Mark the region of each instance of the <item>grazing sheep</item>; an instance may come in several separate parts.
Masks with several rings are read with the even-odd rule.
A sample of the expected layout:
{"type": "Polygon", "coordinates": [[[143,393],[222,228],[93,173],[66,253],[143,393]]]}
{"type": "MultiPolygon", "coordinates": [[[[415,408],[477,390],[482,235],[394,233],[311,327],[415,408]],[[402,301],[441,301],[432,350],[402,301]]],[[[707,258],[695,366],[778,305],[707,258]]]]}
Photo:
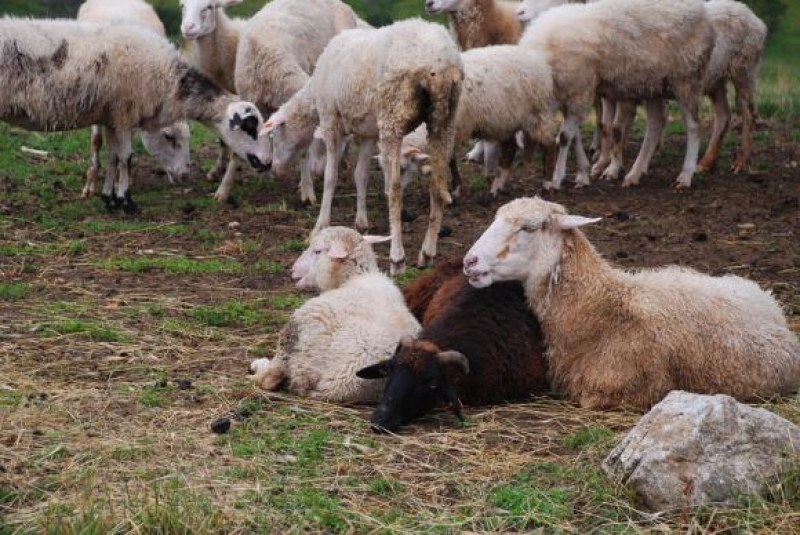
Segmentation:
{"type": "Polygon", "coordinates": [[[604,0],[594,3],[565,5],[549,9],[529,25],[519,44],[545,53],[554,75],[554,86],[564,117],[559,138],[560,150],[552,182],[545,182],[545,189],[559,189],[566,173],[566,160],[570,146],[574,140],[579,169],[576,181],[581,186],[589,183],[589,162],[583,150],[579,129],[596,95],[616,100],[647,99],[648,115],[652,118],[639,157],[625,179],[627,185],[636,184],[646,170],[656,145],[663,120],[662,101],[668,92],[673,94],[681,107],[687,132],[687,148],[682,171],[675,182],[677,187],[689,187],[696,167],[699,148],[698,114],[702,95],[702,84],[714,43],[714,32],[701,0],[677,0],[655,3],[644,0],[604,0]]]}
{"type": "Polygon", "coordinates": [[[368,165],[377,143],[379,147],[388,197],[391,235],[391,274],[404,271],[405,259],[401,231],[402,189],[399,159],[403,137],[423,122],[427,124],[432,178],[430,182],[431,209],[428,230],[417,262],[422,267],[434,257],[445,204],[452,202],[447,187],[448,165],[453,145],[455,115],[463,78],[463,67],[457,48],[442,27],[416,19],[409,19],[375,30],[356,29],[343,32],[332,39],[319,59],[309,83],[267,121],[267,129],[272,129],[276,147],[285,139],[307,141],[314,132],[312,117],[315,111],[320,123],[316,135],[324,140],[327,149],[324,193],[314,234],[329,225],[333,194],[338,178],[338,166],[344,137],[352,134],[361,145],[355,176],[359,191],[358,210],[365,217],[356,220],[359,226],[367,226],[365,196],[368,165]],[[292,118],[303,115],[306,121],[296,121],[292,118]]]}
{"type": "MultiPolygon", "coordinates": [[[[187,43],[190,62],[226,90],[236,94],[234,76],[239,35],[244,21],[240,19],[231,19],[225,14],[224,9],[234,5],[240,4],[243,0],[179,0],[182,14],[181,32],[187,43]]],[[[237,163],[235,157],[223,142],[214,167],[207,175],[208,180],[217,180],[223,177],[223,183],[231,184],[235,178],[237,163]]]]}
{"type": "Polygon", "coordinates": [[[129,175],[132,154],[130,133],[135,127],[151,133],[182,118],[193,118],[216,128],[231,147],[254,166],[262,168],[267,152],[256,136],[262,120],[255,106],[223,91],[214,83],[184,61],[168,41],[154,37],[153,32],[134,25],[106,25],[68,20],[36,20],[5,17],[0,20],[0,119],[25,128],[46,131],[64,131],[97,124],[105,127],[110,152],[114,155],[109,167],[119,168],[120,179],[115,198],[112,191],[104,190],[103,197],[109,207],[119,203],[127,213],[137,209],[128,191],[129,175]]]}
{"type": "MultiPolygon", "coordinates": [[[[755,110],[755,88],[759,66],[767,33],[767,27],[745,4],[730,0],[714,0],[706,3],[705,8],[715,32],[715,41],[704,83],[704,91],[712,102],[714,110],[714,124],[707,151],[698,164],[698,171],[706,172],[715,166],[722,140],[727,130],[731,116],[727,96],[727,82],[731,80],[736,90],[738,105],[742,118],[742,130],[739,150],[731,169],[739,173],[748,167],[752,151],[752,134],[755,110]]],[[[626,142],[628,132],[635,116],[635,106],[631,103],[624,103],[628,107],[621,108],[614,123],[614,145],[609,155],[608,149],[602,152],[599,160],[592,170],[593,176],[603,172],[603,179],[616,179],[622,167],[622,149],[626,142]]]]}
{"type": "MultiPolygon", "coordinates": [[[[161,37],[166,39],[166,33],[163,24],[150,4],[142,0],[87,0],[80,6],[77,17],[78,21],[114,24],[137,24],[152,31],[161,37]]],[[[155,133],[141,131],[140,136],[145,148],[166,171],[170,183],[174,184],[176,179],[180,179],[187,173],[190,156],[189,136],[190,132],[188,124],[184,121],[178,121],[172,125],[166,126],[155,133]]],[[[103,142],[102,129],[98,126],[92,125],[92,149],[91,164],[86,174],[86,182],[82,192],[83,198],[94,195],[96,182],[100,167],[99,153],[103,142]]],[[[103,191],[113,191],[116,174],[115,167],[110,165],[103,191]]],[[[110,162],[115,156],[109,152],[108,157],[110,162]]],[[[124,197],[124,191],[119,195],[124,197]]]]}
{"type": "MultiPolygon", "coordinates": [[[[450,402],[461,419],[461,402],[467,405],[484,405],[522,399],[547,389],[542,337],[538,323],[528,307],[522,285],[516,281],[497,284],[483,289],[472,288],[462,273],[452,274],[452,265],[445,265],[440,271],[450,275],[440,286],[436,284],[443,277],[434,273],[416,285],[414,293],[429,293],[425,285],[439,288],[430,300],[422,330],[416,339],[409,337],[402,339],[393,357],[357,371],[359,377],[370,379],[387,378],[382,400],[370,419],[376,431],[392,431],[427,413],[440,401],[450,402]]],[[[410,292],[404,292],[407,298],[414,299],[410,292]]]]}
{"type": "Polygon", "coordinates": [[[521,198],[500,207],[494,221],[464,257],[464,269],[474,287],[484,287],[499,281],[517,280],[524,284],[530,307],[540,321],[548,348],[549,372],[553,387],[587,408],[602,409],[624,406],[645,410],[662,399],[671,389],[707,394],[727,394],[742,401],[757,400],[794,392],[800,385],[800,341],[789,329],[779,303],[752,281],[736,276],[712,277],[687,268],[673,266],[630,273],[612,267],[595,250],[578,227],[598,220],[568,214],[562,206],[535,198],[521,198]]]}
{"type": "Polygon", "coordinates": [[[402,337],[415,335],[421,327],[407,309],[400,291],[388,277],[380,273],[370,244],[389,239],[359,235],[356,231],[342,227],[329,227],[315,236],[309,247],[293,265],[292,276],[299,288],[322,291],[321,295],[309,300],[295,311],[281,333],[278,350],[273,360],[261,359],[253,362],[251,367],[261,388],[273,391],[283,386],[291,393],[331,402],[354,402],[377,401],[380,397],[382,384],[356,378],[355,371],[389,355],[402,337]]]}
{"type": "MultiPolygon", "coordinates": [[[[500,45],[474,49],[462,53],[465,76],[455,122],[455,145],[458,146],[473,137],[500,143],[501,154],[497,176],[489,176],[491,194],[496,195],[503,189],[510,174],[511,164],[517,149],[516,132],[521,131],[529,142],[534,141],[545,149],[554,144],[553,117],[557,108],[553,89],[552,74],[545,58],[542,54],[513,45],[500,45]]],[[[428,160],[421,131],[417,130],[403,139],[401,168],[425,165],[428,160]]],[[[453,159],[451,168],[456,165],[453,159]]]]}

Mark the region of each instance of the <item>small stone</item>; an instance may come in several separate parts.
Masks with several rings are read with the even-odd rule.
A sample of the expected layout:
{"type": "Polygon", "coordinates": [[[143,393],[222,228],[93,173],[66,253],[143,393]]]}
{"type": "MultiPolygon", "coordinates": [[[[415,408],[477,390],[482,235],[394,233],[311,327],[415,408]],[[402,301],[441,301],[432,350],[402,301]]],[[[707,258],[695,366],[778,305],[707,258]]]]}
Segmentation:
{"type": "Polygon", "coordinates": [[[212,432],[216,434],[224,434],[228,432],[231,426],[231,422],[229,418],[222,417],[218,419],[211,423],[210,427],[212,432]]]}
{"type": "Polygon", "coordinates": [[[236,229],[240,227],[241,226],[240,222],[236,221],[232,221],[228,223],[228,227],[231,229],[236,229]]]}
{"type": "Polygon", "coordinates": [[[176,379],[173,381],[176,387],[180,390],[188,390],[193,388],[192,382],[190,380],[186,379],[176,379]]]}

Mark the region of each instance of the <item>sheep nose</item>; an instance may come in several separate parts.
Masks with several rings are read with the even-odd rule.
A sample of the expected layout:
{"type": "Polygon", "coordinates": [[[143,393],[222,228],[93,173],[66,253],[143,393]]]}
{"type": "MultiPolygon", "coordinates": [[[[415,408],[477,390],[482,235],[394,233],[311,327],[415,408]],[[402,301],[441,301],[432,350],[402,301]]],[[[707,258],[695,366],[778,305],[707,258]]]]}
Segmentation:
{"type": "Polygon", "coordinates": [[[465,257],[463,261],[464,268],[467,269],[474,267],[478,262],[479,260],[477,256],[475,255],[470,255],[466,257],[465,257]]]}
{"type": "Polygon", "coordinates": [[[428,10],[432,9],[434,4],[434,1],[432,0],[427,0],[425,4],[425,8],[428,10]]]}

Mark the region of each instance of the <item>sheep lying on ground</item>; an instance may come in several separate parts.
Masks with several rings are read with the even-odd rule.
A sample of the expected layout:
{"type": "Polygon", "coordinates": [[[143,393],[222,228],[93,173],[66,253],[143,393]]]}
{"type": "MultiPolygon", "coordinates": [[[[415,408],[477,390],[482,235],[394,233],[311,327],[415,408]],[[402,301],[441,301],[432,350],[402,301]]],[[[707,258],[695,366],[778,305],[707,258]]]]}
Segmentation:
{"type": "Polygon", "coordinates": [[[255,106],[223,91],[210,80],[185,62],[166,40],[154,37],[152,32],[133,25],[115,26],[64,20],[31,20],[5,17],[0,20],[0,119],[25,128],[46,131],[63,131],[99,124],[106,128],[109,150],[114,156],[110,165],[119,167],[120,181],[116,197],[112,198],[113,191],[104,191],[103,197],[109,206],[118,203],[128,212],[137,209],[127,190],[132,153],[130,133],[135,127],[152,133],[182,118],[196,119],[216,128],[230,147],[256,167],[264,167],[263,160],[267,152],[256,136],[262,120],[255,106]]]}
{"type": "Polygon", "coordinates": [[[254,361],[251,366],[258,384],[266,390],[275,390],[283,386],[290,392],[316,399],[334,402],[356,402],[375,401],[380,398],[382,384],[357,378],[355,374],[357,370],[391,354],[400,339],[418,333],[419,324],[406,308],[401,292],[388,277],[380,273],[370,244],[387,239],[359,235],[356,231],[341,227],[329,227],[313,238],[309,247],[294,264],[292,275],[300,288],[324,292],[297,309],[281,333],[279,347],[274,358],[254,361]]]}
{"type": "Polygon", "coordinates": [[[625,180],[627,185],[636,184],[646,170],[658,140],[663,117],[662,102],[668,91],[674,94],[682,110],[687,133],[687,148],[683,168],[675,183],[679,187],[689,187],[696,167],[699,148],[698,114],[702,95],[702,84],[714,43],[714,32],[701,0],[678,0],[656,3],[643,0],[604,0],[595,3],[565,5],[548,10],[529,25],[519,44],[545,53],[554,76],[554,89],[565,118],[559,136],[560,151],[552,182],[545,182],[545,188],[559,189],[566,172],[566,160],[570,146],[574,141],[579,169],[576,181],[581,186],[589,183],[589,163],[582,146],[579,129],[596,95],[615,100],[645,98],[652,125],[647,131],[641,152],[625,180]]]}
{"type": "MultiPolygon", "coordinates": [[[[503,189],[510,174],[511,166],[517,147],[516,132],[521,131],[529,142],[536,142],[545,149],[552,147],[554,138],[553,117],[557,108],[552,83],[552,74],[543,54],[513,45],[500,45],[474,49],[462,53],[465,75],[462,93],[457,110],[455,125],[456,134],[455,146],[459,146],[473,137],[501,143],[501,154],[497,176],[488,176],[491,194],[496,195],[503,189]]],[[[428,160],[420,130],[404,138],[401,164],[403,168],[425,165],[428,160]]],[[[456,167],[453,159],[451,168],[456,167]]]]}
{"type": "Polygon", "coordinates": [[[789,329],[780,306],[770,294],[751,281],[735,276],[713,277],[685,268],[674,266],[631,273],[617,270],[600,257],[578,227],[598,220],[567,214],[563,206],[538,199],[523,198],[510,202],[498,210],[496,218],[464,258],[464,269],[474,287],[484,287],[499,281],[517,280],[524,283],[529,303],[541,323],[547,344],[549,373],[553,386],[584,407],[602,409],[624,406],[645,410],[662,399],[669,391],[677,389],[706,394],[727,394],[745,402],[791,393],[800,386],[800,341],[789,329]]]}
{"type": "Polygon", "coordinates": [[[401,220],[402,200],[400,157],[402,138],[423,122],[427,125],[431,172],[431,213],[418,264],[423,267],[434,257],[445,204],[452,200],[447,189],[448,165],[453,145],[455,115],[463,78],[463,66],[456,46],[442,27],[416,19],[409,19],[375,30],[349,30],[333,38],[319,59],[314,73],[307,85],[269,119],[266,129],[271,129],[275,148],[298,139],[297,148],[308,142],[314,132],[314,114],[319,120],[317,135],[325,141],[326,149],[325,189],[314,233],[329,225],[333,195],[337,180],[341,148],[346,136],[352,134],[361,145],[355,176],[358,190],[357,209],[357,226],[366,227],[366,186],[369,162],[377,143],[379,147],[389,202],[391,238],[391,274],[402,272],[405,267],[401,220]]]}
{"type": "MultiPolygon", "coordinates": [[[[166,38],[166,33],[163,25],[152,6],[143,0],[86,0],[79,8],[77,19],[81,21],[114,24],[136,24],[149,29],[162,38],[166,38]]],[[[145,148],[165,170],[171,184],[175,184],[175,179],[180,179],[187,173],[190,154],[189,138],[190,132],[187,122],[179,121],[172,125],[167,126],[154,133],[141,130],[140,135],[145,148]]],[[[86,182],[82,194],[83,198],[94,195],[96,182],[100,167],[99,153],[103,142],[102,132],[99,126],[92,125],[92,149],[91,164],[87,172],[86,182]]],[[[103,190],[106,195],[113,190],[116,177],[116,168],[110,165],[103,190]]],[[[115,157],[110,151],[108,157],[110,161],[115,157]]],[[[125,196],[125,191],[117,191],[121,197],[125,196]]]]}
{"type": "MultiPolygon", "coordinates": [[[[358,371],[358,377],[375,379],[387,377],[383,398],[371,417],[373,429],[392,431],[427,413],[440,401],[450,402],[460,418],[461,402],[470,405],[484,405],[522,399],[547,389],[543,356],[544,350],[539,324],[528,308],[522,285],[516,281],[496,284],[484,289],[471,288],[462,272],[451,275],[439,286],[441,278],[436,272],[425,277],[404,293],[408,301],[418,301],[418,294],[430,293],[426,287],[435,285],[439,288],[429,301],[422,330],[417,338],[409,337],[402,339],[393,357],[358,371]]],[[[453,273],[452,265],[445,265],[441,270],[446,274],[453,273]]]]}
{"type": "MultiPolygon", "coordinates": [[[[182,14],[181,32],[187,43],[190,62],[226,90],[236,94],[234,78],[237,50],[241,28],[244,22],[242,19],[230,19],[225,13],[224,8],[239,4],[243,0],[179,0],[182,14]]],[[[237,164],[234,156],[223,142],[214,167],[207,175],[208,180],[217,180],[224,176],[223,183],[230,184],[234,180],[237,164]]]]}

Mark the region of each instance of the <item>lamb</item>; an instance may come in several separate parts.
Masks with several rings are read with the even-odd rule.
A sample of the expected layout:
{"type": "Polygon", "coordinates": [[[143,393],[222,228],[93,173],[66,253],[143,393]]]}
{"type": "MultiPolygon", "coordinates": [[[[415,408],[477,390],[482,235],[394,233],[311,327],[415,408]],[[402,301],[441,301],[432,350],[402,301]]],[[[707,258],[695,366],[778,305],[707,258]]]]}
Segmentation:
{"type": "MultiPolygon", "coordinates": [[[[152,6],[143,0],[86,0],[79,8],[77,19],[81,21],[114,24],[138,24],[151,30],[162,38],[166,38],[166,31],[152,6]]],[[[154,134],[144,131],[139,133],[145,148],[166,171],[170,183],[174,184],[176,179],[180,179],[187,173],[190,154],[189,138],[190,132],[188,124],[184,121],[178,121],[172,125],[166,126],[154,134]]],[[[98,126],[92,125],[92,149],[91,164],[87,172],[86,182],[81,197],[94,196],[96,182],[100,166],[99,152],[103,144],[102,129],[98,126]]],[[[103,187],[105,191],[113,190],[114,173],[109,173],[106,180],[112,182],[103,187]]],[[[113,154],[109,154],[109,159],[113,158],[113,154]]]]}
{"type": "MultiPolygon", "coordinates": [[[[240,4],[243,0],[179,0],[182,14],[181,25],[181,33],[187,42],[190,62],[224,89],[232,93],[236,93],[234,76],[239,35],[244,22],[242,19],[230,19],[223,9],[235,5],[240,4]]],[[[214,167],[207,175],[208,180],[217,180],[221,178],[223,183],[230,185],[234,181],[237,164],[235,157],[223,143],[214,167]]],[[[227,199],[219,192],[215,196],[220,200],[227,199]]]]}
{"type": "Polygon", "coordinates": [[[607,409],[624,406],[644,411],[675,389],[704,394],[726,394],[745,402],[793,393],[800,385],[800,341],[789,329],[781,309],[773,297],[753,282],[737,276],[712,277],[687,268],[673,266],[630,273],[612,267],[595,250],[578,227],[600,220],[567,214],[563,206],[536,198],[521,198],[500,207],[494,221],[464,257],[464,270],[474,287],[484,287],[499,281],[522,281],[531,309],[540,321],[548,348],[549,377],[554,388],[588,409],[607,409]]]}
{"type": "MultiPolygon", "coordinates": [[[[534,141],[545,149],[553,146],[553,116],[557,108],[553,88],[553,77],[544,55],[515,45],[498,45],[489,47],[473,49],[462,53],[465,75],[462,94],[458,106],[455,123],[456,136],[455,141],[456,147],[475,136],[483,140],[500,142],[501,147],[499,174],[489,177],[491,184],[491,194],[496,196],[505,186],[517,147],[516,132],[521,131],[529,141],[534,141]]],[[[402,168],[425,165],[427,161],[424,144],[419,144],[423,133],[416,131],[404,139],[402,152],[403,157],[402,168]]],[[[456,164],[452,160],[451,169],[456,164]]]]}
{"type": "Polygon", "coordinates": [[[231,147],[255,167],[263,167],[267,153],[263,141],[256,137],[263,119],[254,105],[224,91],[184,61],[168,41],[154,38],[153,32],[134,25],[113,26],[70,20],[34,20],[5,17],[0,20],[0,119],[25,128],[46,131],[64,131],[97,124],[105,127],[110,151],[114,154],[111,167],[119,167],[120,183],[114,199],[110,190],[104,190],[103,197],[108,205],[120,204],[127,213],[137,208],[130,196],[128,186],[132,151],[130,133],[134,127],[151,133],[182,118],[193,118],[216,128],[231,147]]]}
{"type": "Polygon", "coordinates": [[[589,163],[582,146],[579,129],[596,94],[615,100],[647,99],[647,110],[654,123],[647,131],[641,153],[625,180],[636,184],[645,171],[657,143],[660,130],[662,100],[667,90],[674,94],[682,110],[687,133],[687,148],[683,168],[676,181],[678,188],[689,187],[696,168],[699,145],[698,115],[702,92],[702,85],[714,42],[714,32],[701,0],[679,0],[655,3],[638,0],[603,0],[595,3],[566,5],[550,9],[529,25],[520,41],[520,45],[545,52],[554,75],[554,87],[564,118],[559,136],[559,155],[552,181],[545,182],[545,189],[559,189],[566,172],[566,160],[570,144],[574,141],[579,169],[576,181],[581,186],[589,183],[589,163]]]}
{"type": "Polygon", "coordinates": [[[388,194],[391,236],[391,274],[404,271],[405,259],[401,231],[402,189],[399,160],[402,138],[424,121],[428,129],[432,178],[430,182],[431,210],[428,228],[417,262],[423,267],[434,257],[445,204],[452,201],[447,189],[448,163],[453,146],[455,114],[463,79],[463,66],[456,46],[442,27],[416,19],[408,19],[383,28],[372,30],[356,29],[343,32],[332,39],[318,60],[316,68],[307,85],[268,120],[265,130],[272,130],[276,148],[285,139],[308,140],[314,132],[314,122],[294,120],[296,116],[313,117],[314,111],[319,121],[317,135],[325,141],[326,151],[325,187],[319,216],[313,234],[329,225],[332,199],[337,180],[340,151],[346,135],[352,134],[361,144],[356,174],[359,212],[365,217],[359,223],[366,224],[365,196],[368,164],[377,141],[388,194]],[[303,113],[288,113],[295,109],[303,109],[303,113]]]}
{"type": "MultiPolygon", "coordinates": [[[[715,42],[704,84],[704,92],[711,99],[714,110],[714,125],[708,148],[698,165],[698,171],[705,172],[714,167],[719,153],[720,146],[730,120],[730,111],[727,98],[727,81],[731,80],[736,90],[742,121],[740,148],[731,168],[733,172],[740,172],[748,167],[752,151],[752,133],[755,110],[754,96],[758,70],[767,33],[767,27],[745,4],[730,0],[714,0],[704,4],[707,14],[715,31],[715,42]]],[[[593,176],[602,173],[604,179],[616,179],[622,167],[622,149],[635,114],[635,107],[630,103],[626,103],[627,107],[622,108],[615,123],[614,146],[610,155],[606,149],[592,171],[593,176]]],[[[633,184],[626,182],[624,186],[633,184]]]]}
{"type": "Polygon", "coordinates": [[[262,359],[252,362],[251,369],[256,373],[255,380],[264,390],[276,390],[284,386],[290,393],[330,402],[374,402],[380,398],[382,384],[357,378],[354,372],[391,353],[402,337],[415,335],[420,329],[419,323],[406,308],[401,292],[388,277],[380,273],[370,244],[389,239],[359,235],[356,231],[342,227],[329,227],[317,235],[293,266],[292,277],[301,289],[322,291],[321,295],[309,300],[295,311],[281,333],[277,352],[272,360],[262,359]]]}
{"type": "MultiPolygon", "coordinates": [[[[440,401],[449,401],[461,419],[461,402],[472,406],[492,404],[522,399],[547,389],[542,337],[538,322],[528,307],[522,285],[516,281],[501,283],[482,289],[472,288],[462,273],[451,274],[440,286],[433,286],[442,278],[436,271],[404,292],[408,300],[414,301],[414,293],[428,293],[426,286],[438,287],[424,314],[423,329],[416,338],[408,337],[401,339],[393,357],[359,370],[356,376],[369,379],[387,378],[382,400],[371,416],[372,427],[377,431],[392,431],[427,413],[440,401]]],[[[445,274],[453,273],[453,265],[447,264],[440,270],[445,274]]]]}

